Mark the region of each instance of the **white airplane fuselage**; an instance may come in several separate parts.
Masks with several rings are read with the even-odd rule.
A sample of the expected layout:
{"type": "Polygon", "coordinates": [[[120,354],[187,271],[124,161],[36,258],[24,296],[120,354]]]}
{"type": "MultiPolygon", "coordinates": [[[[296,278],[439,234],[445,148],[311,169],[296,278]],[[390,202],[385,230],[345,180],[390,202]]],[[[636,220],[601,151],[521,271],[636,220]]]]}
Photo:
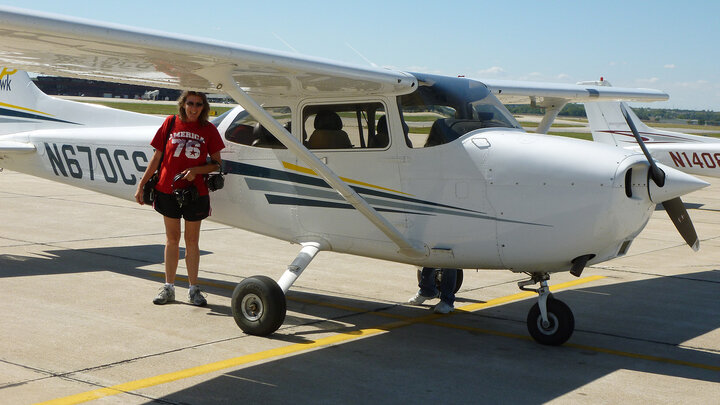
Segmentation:
{"type": "MultiPolygon", "coordinates": [[[[655,204],[645,198],[627,198],[624,173],[630,166],[645,167],[644,156],[621,149],[576,140],[523,133],[517,130],[486,129],[470,132],[457,141],[431,148],[408,149],[400,145],[377,151],[325,151],[316,153],[340,176],[356,182],[357,191],[411,240],[420,240],[432,247],[430,256],[418,262],[397,255],[397,247],[341,199],[323,180],[301,165],[289,150],[257,148],[228,142],[222,156],[227,173],[225,188],[212,194],[212,220],[292,242],[322,239],[334,251],[437,267],[477,268],[508,268],[518,271],[568,271],[573,258],[587,254],[596,255],[592,262],[600,262],[621,254],[622,245],[632,240],[646,224],[655,204]],[[370,158],[374,164],[362,166],[370,158]]],[[[137,184],[153,151],[149,144],[157,126],[37,130],[2,138],[6,140],[33,144],[38,152],[32,155],[3,156],[0,164],[6,168],[132,200],[137,184]]]]}

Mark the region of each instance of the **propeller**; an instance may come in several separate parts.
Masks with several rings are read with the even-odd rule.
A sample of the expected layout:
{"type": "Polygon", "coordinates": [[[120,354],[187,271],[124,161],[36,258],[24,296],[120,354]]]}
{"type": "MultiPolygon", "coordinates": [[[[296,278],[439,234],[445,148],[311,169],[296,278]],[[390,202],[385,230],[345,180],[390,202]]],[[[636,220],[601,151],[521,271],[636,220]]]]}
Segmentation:
{"type": "MultiPolygon", "coordinates": [[[[689,215],[680,197],[677,197],[661,203],[678,231],[689,246],[695,251],[699,251],[699,240],[689,215]]],[[[650,167],[648,175],[660,189],[665,185],[665,180],[666,176],[662,169],[659,168],[650,154],[631,118],[624,104],[620,103],[621,111],[638,144],[646,157],[650,167]]]]}
{"type": "Polygon", "coordinates": [[[620,107],[623,115],[633,134],[642,151],[646,157],[650,165],[649,175],[658,187],[663,187],[665,182],[665,174],[656,164],[653,158],[652,158],[633,121],[630,117],[624,103],[621,103],[620,107]]]}

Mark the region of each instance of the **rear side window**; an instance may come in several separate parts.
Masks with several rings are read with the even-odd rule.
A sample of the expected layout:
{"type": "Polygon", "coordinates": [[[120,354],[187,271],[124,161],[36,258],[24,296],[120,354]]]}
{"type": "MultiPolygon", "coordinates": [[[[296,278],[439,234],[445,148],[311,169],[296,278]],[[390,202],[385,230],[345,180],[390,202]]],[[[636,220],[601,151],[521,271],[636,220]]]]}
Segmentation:
{"type": "MultiPolygon", "coordinates": [[[[250,146],[268,148],[286,148],[276,138],[253,117],[247,111],[243,111],[238,114],[225,132],[225,139],[231,142],[250,146]]],[[[291,132],[291,111],[289,107],[263,107],[269,114],[291,132]]]]}

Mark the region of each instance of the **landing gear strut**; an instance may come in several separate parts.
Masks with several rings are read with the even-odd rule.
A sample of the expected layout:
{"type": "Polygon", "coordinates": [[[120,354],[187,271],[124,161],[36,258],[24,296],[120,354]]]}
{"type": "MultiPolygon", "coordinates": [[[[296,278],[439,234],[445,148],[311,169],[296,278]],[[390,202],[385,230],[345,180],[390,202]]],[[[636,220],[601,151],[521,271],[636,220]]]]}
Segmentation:
{"type": "Polygon", "coordinates": [[[538,343],[555,346],[564,344],[570,337],[574,330],[574,317],[569,307],[561,301],[554,298],[550,291],[547,283],[549,279],[549,273],[531,273],[529,280],[518,282],[518,285],[521,290],[537,292],[539,294],[538,301],[529,311],[527,319],[527,325],[529,333],[538,343]],[[526,286],[540,283],[540,288],[530,288],[526,286]]]}
{"type": "Polygon", "coordinates": [[[320,250],[320,243],[305,243],[295,260],[290,264],[278,283],[265,276],[255,276],[247,278],[237,285],[233,293],[231,302],[233,318],[238,326],[247,334],[261,336],[267,336],[275,332],[283,324],[286,314],[286,299],[285,294],[315,256],[320,250]]]}

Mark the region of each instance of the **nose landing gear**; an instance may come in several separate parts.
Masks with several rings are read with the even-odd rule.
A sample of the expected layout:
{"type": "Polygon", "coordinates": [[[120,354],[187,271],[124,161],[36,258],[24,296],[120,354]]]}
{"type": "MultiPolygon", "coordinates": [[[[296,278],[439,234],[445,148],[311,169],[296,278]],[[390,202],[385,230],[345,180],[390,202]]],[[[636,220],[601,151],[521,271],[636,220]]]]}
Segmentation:
{"type": "Polygon", "coordinates": [[[563,302],[554,298],[549,288],[547,283],[550,277],[548,273],[530,273],[531,279],[518,282],[518,285],[521,290],[538,292],[538,302],[531,307],[527,319],[527,325],[530,335],[540,344],[557,346],[566,342],[570,337],[574,330],[574,317],[569,307],[563,302]],[[540,288],[530,288],[527,286],[540,283],[540,288]]]}

